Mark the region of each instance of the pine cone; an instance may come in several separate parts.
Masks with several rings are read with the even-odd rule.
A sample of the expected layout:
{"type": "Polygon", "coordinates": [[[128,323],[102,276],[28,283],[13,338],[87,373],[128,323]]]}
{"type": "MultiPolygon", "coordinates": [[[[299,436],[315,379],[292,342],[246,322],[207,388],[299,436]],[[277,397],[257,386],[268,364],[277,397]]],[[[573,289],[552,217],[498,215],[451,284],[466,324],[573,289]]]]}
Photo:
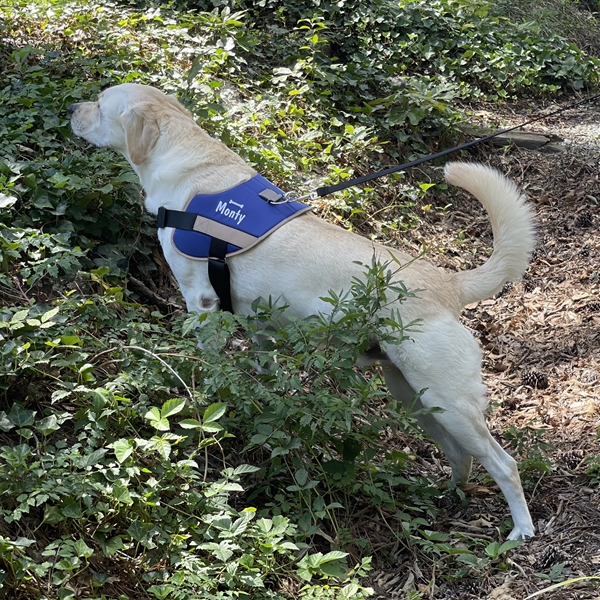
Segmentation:
{"type": "Polygon", "coordinates": [[[584,258],[589,257],[590,253],[590,249],[589,246],[585,246],[583,247],[582,247],[579,253],[580,256],[584,258]]]}
{"type": "Polygon", "coordinates": [[[583,227],[581,228],[589,227],[593,225],[593,216],[590,210],[584,210],[575,218],[574,223],[575,227],[583,227]]]}
{"type": "Polygon", "coordinates": [[[598,374],[593,371],[587,370],[582,373],[581,377],[581,381],[584,383],[592,384],[597,382],[598,380],[598,374]]]}
{"type": "Polygon", "coordinates": [[[550,568],[556,564],[564,560],[565,556],[564,552],[560,549],[553,545],[549,545],[543,550],[537,559],[535,565],[537,569],[541,570],[550,568]]]}
{"type": "Polygon", "coordinates": [[[586,308],[590,311],[600,311],[600,301],[593,301],[588,303],[586,308]]]}
{"type": "Polygon", "coordinates": [[[573,470],[577,468],[584,458],[584,452],[581,450],[570,450],[562,453],[560,457],[560,463],[566,466],[568,469],[573,470]]]}
{"type": "Polygon", "coordinates": [[[537,371],[529,371],[524,373],[522,377],[522,384],[531,387],[538,389],[547,389],[549,384],[547,376],[537,371]]]}

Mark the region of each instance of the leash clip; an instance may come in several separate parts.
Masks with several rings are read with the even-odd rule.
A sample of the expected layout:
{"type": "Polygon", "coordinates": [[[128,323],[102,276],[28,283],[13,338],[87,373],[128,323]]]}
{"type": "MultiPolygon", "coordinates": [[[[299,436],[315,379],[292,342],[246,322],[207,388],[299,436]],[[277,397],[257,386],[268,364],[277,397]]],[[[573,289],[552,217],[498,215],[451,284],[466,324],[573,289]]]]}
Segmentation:
{"type": "Polygon", "coordinates": [[[291,194],[291,192],[285,192],[283,195],[276,199],[270,200],[269,199],[269,204],[275,205],[279,205],[287,203],[294,202],[295,200],[291,194]]]}
{"type": "Polygon", "coordinates": [[[300,202],[307,199],[314,200],[318,198],[317,192],[313,191],[297,198],[293,194],[293,192],[285,192],[282,198],[276,201],[270,202],[272,204],[280,204],[296,202],[300,202]]]}

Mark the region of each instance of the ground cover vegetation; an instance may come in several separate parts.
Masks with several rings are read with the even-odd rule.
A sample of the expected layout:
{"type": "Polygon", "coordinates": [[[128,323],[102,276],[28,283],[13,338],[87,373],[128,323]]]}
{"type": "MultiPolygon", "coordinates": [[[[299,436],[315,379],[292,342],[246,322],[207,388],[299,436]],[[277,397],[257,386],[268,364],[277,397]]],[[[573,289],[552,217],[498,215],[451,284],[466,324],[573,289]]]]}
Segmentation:
{"type": "MultiPolygon", "coordinates": [[[[54,0],[4,3],[0,14],[0,598],[365,598],[372,594],[364,579],[373,560],[387,560],[373,539],[353,535],[352,515],[370,506],[379,510],[387,535],[426,564],[435,564],[438,582],[490,576],[506,569],[513,542],[501,544],[510,523],[500,523],[498,542],[435,531],[441,488],[411,468],[414,456],[398,447],[385,447],[381,438],[412,429],[412,418],[387,398],[376,372],[359,373],[352,367],[370,329],[410,336],[416,324],[378,317],[378,306],[411,290],[389,288],[389,265],[365,265],[365,279],[330,301],[337,319],[313,318],[273,328],[269,302],[258,303],[253,318],[213,314],[198,331],[196,317],[186,315],[157,247],[153,218],[144,214],[137,180],[122,157],[87,146],[70,134],[66,109],[71,103],[93,98],[106,86],[129,81],[151,84],[176,94],[211,134],[221,138],[280,186],[301,193],[315,182],[335,182],[449,144],[458,137],[462,101],[566,95],[597,86],[600,63],[567,39],[532,23],[513,24],[492,4],[468,0],[337,2],[273,0],[158,3],[54,0]],[[269,328],[272,344],[258,353],[246,342],[259,325],[269,328]]],[[[365,232],[384,241],[388,233],[416,226],[421,210],[448,210],[443,184],[422,198],[431,185],[395,176],[382,185],[349,190],[314,205],[323,216],[356,230],[376,215],[379,227],[365,232]]],[[[532,469],[548,469],[539,444],[519,438],[517,446],[536,448],[532,469]]],[[[597,485],[597,461],[589,485],[597,485]]],[[[406,592],[417,599],[428,590],[406,592]]]]}

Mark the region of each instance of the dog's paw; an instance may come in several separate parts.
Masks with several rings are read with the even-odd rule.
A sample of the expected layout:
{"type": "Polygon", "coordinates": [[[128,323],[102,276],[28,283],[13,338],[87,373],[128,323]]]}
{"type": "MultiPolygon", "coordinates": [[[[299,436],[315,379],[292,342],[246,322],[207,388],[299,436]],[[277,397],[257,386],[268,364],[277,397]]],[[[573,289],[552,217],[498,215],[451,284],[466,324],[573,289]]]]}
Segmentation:
{"type": "Polygon", "coordinates": [[[535,533],[533,525],[521,528],[519,527],[514,527],[507,539],[511,540],[525,541],[529,538],[534,537],[535,533]]]}

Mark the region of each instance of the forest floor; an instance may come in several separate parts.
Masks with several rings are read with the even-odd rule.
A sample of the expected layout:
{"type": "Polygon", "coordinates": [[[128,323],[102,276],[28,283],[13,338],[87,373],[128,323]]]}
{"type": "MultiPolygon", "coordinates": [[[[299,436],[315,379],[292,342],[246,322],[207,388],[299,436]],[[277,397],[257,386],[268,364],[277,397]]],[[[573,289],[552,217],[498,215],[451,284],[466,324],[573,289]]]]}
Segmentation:
{"type": "MultiPolygon", "coordinates": [[[[484,352],[484,377],[492,404],[488,421],[495,437],[519,455],[524,484],[537,536],[510,553],[509,569],[485,580],[462,579],[454,584],[425,585],[435,578],[434,566],[418,564],[405,548],[395,546],[397,567],[376,569],[370,581],[381,598],[406,598],[408,590],[418,590],[423,598],[440,598],[521,600],[552,583],[566,579],[600,574],[600,489],[591,485],[589,460],[595,458],[596,478],[599,474],[600,374],[600,115],[597,104],[588,104],[524,128],[552,138],[551,149],[530,150],[514,145],[499,147],[490,143],[479,146],[471,153],[472,159],[497,167],[522,187],[535,210],[539,242],[524,280],[505,287],[496,297],[466,307],[461,320],[479,340],[484,352]]],[[[488,217],[472,199],[462,195],[449,211],[426,213],[420,227],[398,236],[397,243],[414,251],[424,244],[429,248],[427,259],[449,270],[471,268],[482,262],[482,253],[472,251],[492,246],[488,217]],[[464,232],[467,242],[457,245],[458,232],[464,232]]],[[[492,481],[490,486],[472,485],[467,506],[458,501],[440,507],[437,525],[442,532],[462,531],[491,542],[490,527],[505,518],[506,507],[492,481]]],[[[440,480],[450,476],[444,456],[432,444],[402,440],[418,457],[418,469],[440,480]]],[[[530,107],[507,107],[500,113],[495,105],[492,113],[480,108],[472,113],[482,124],[504,129],[529,119],[530,107]]],[[[540,596],[554,600],[599,599],[600,589],[587,583],[568,585],[540,596]]],[[[539,109],[549,113],[553,106],[539,109]]]]}

